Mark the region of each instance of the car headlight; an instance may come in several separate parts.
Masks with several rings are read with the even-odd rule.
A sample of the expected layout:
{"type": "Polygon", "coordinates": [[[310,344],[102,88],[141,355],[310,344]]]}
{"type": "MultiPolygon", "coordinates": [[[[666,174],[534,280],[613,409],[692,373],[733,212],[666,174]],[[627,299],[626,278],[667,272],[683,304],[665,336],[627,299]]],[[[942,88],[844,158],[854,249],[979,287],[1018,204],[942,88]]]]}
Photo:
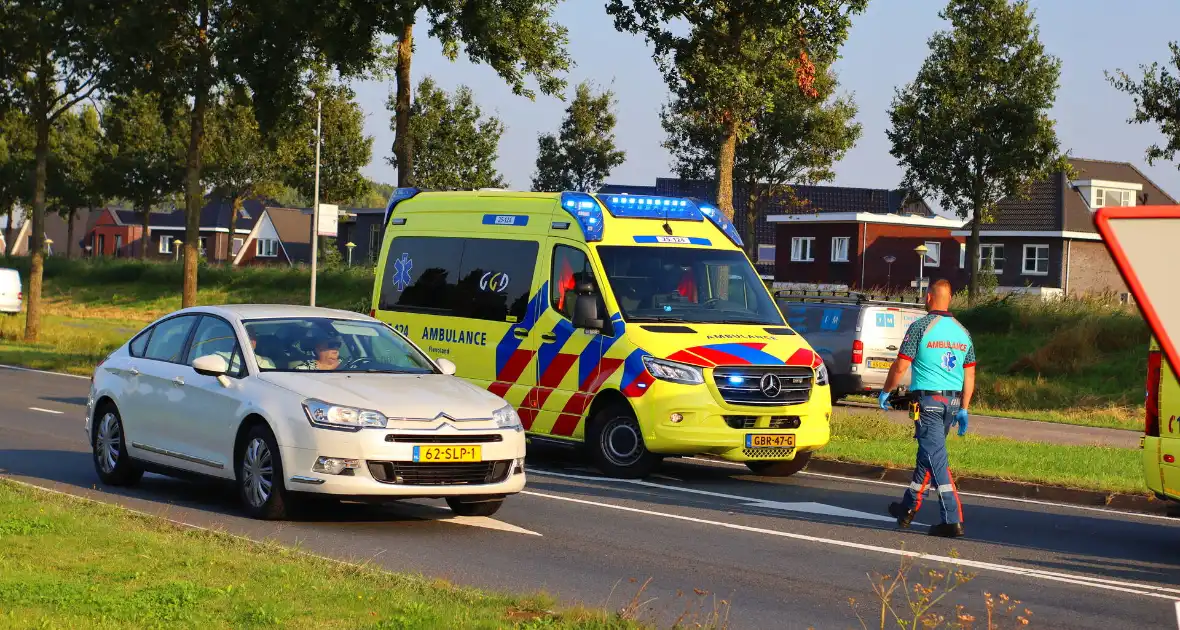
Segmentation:
{"type": "Polygon", "coordinates": [[[698,368],[687,364],[659,359],[649,356],[643,356],[643,362],[648,372],[657,379],[676,383],[693,385],[704,383],[702,371],[698,368]]]}
{"type": "Polygon", "coordinates": [[[310,399],[303,402],[303,406],[310,423],[314,426],[322,428],[357,431],[363,428],[386,428],[388,420],[385,415],[377,411],[330,404],[314,399],[310,399]]]}
{"type": "Polygon", "coordinates": [[[519,432],[524,430],[519,416],[513,406],[510,404],[493,412],[493,418],[498,428],[505,429],[512,429],[519,432]]]}
{"type": "Polygon", "coordinates": [[[816,385],[821,386],[825,386],[829,385],[830,379],[829,373],[825,364],[821,362],[819,366],[816,370],[816,385]]]}

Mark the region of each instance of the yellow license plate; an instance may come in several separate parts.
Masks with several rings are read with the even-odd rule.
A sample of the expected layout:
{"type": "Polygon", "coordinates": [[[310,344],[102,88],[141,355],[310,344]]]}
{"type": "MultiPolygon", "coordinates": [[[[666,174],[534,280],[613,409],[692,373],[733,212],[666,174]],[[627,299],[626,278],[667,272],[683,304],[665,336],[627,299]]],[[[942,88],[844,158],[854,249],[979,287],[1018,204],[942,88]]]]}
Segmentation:
{"type": "Polygon", "coordinates": [[[413,461],[426,463],[441,462],[478,462],[482,461],[481,447],[477,445],[470,445],[466,446],[413,446],[413,461]]]}
{"type": "Polygon", "coordinates": [[[791,434],[746,434],[746,448],[773,447],[778,447],[793,448],[795,445],[795,435],[791,434]]]}
{"type": "Polygon", "coordinates": [[[868,367],[871,369],[889,369],[893,363],[890,361],[876,360],[870,360],[868,363],[868,367]]]}

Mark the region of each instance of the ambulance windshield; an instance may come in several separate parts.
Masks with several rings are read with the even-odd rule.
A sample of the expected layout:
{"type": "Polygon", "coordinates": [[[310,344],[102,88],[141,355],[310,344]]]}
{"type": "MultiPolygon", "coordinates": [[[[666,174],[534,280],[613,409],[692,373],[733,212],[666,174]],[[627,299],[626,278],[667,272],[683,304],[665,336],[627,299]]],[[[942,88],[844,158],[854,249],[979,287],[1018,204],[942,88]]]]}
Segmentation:
{"type": "Polygon", "coordinates": [[[626,322],[750,324],[757,325],[784,325],[783,319],[759,276],[741,251],[659,246],[598,246],[597,250],[612,290],[626,322]]]}

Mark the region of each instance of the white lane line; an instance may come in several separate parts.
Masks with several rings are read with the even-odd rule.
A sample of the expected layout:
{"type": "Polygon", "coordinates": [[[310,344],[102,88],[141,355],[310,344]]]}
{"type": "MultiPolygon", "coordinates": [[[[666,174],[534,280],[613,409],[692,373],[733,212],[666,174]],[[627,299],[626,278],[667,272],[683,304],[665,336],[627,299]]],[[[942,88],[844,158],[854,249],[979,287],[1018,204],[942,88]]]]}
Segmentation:
{"type": "MultiPolygon", "coordinates": [[[[1158,514],[1120,510],[1024,498],[960,491],[960,496],[1045,506],[1103,513],[1113,515],[1146,518],[1175,522],[1176,518],[1158,514]]],[[[833,474],[802,471],[797,475],[815,477],[848,482],[853,482],[897,488],[906,488],[908,484],[898,483],[833,474]]],[[[703,462],[709,464],[748,470],[744,465],[735,463],[696,457],[685,457],[681,460],[689,460],[703,462]]]]}
{"type": "Polygon", "coordinates": [[[33,373],[67,377],[78,379],[89,379],[90,377],[50,371],[40,370],[10,365],[0,364],[0,369],[5,369],[9,370],[33,373]]]}
{"type": "Polygon", "coordinates": [[[1045,571],[1025,567],[913,552],[866,544],[722,522],[619,505],[525,490],[522,494],[561,501],[644,515],[772,536],[909,558],[917,560],[966,567],[1055,582],[1084,586],[1096,589],[1139,595],[1175,601],[1176,596],[1167,593],[1180,594],[1180,590],[1144,584],[1045,571]]]}
{"type": "Polygon", "coordinates": [[[1180,601],[1177,601],[1175,604],[1178,626],[1180,626],[1180,601]]]}
{"type": "Polygon", "coordinates": [[[471,526],[500,531],[542,537],[540,533],[501,521],[487,517],[452,516],[451,518],[435,519],[441,522],[462,525],[471,526]]]}
{"type": "Polygon", "coordinates": [[[29,407],[29,410],[41,412],[51,414],[57,415],[61,415],[65,412],[60,411],[36,407],[29,407]]]}
{"type": "MultiPolygon", "coordinates": [[[[896,519],[892,517],[813,502],[787,502],[736,495],[676,486],[669,486],[640,480],[626,479],[610,479],[601,477],[574,475],[533,468],[532,472],[537,475],[604,483],[623,483],[658,489],[725,499],[741,503],[743,506],[756,508],[807,513],[889,523],[895,523],[896,519]]],[[[914,525],[928,526],[915,521],[914,525]]]]}

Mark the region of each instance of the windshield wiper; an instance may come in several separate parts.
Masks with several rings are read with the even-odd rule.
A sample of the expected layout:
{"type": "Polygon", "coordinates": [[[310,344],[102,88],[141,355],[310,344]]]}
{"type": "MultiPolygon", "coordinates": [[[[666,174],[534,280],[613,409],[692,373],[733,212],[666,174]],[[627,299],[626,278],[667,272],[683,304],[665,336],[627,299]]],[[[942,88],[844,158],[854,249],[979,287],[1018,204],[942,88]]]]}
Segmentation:
{"type": "Polygon", "coordinates": [[[658,318],[654,317],[632,317],[628,320],[635,323],[702,323],[695,320],[689,320],[681,318],[669,317],[662,317],[658,318]]]}

